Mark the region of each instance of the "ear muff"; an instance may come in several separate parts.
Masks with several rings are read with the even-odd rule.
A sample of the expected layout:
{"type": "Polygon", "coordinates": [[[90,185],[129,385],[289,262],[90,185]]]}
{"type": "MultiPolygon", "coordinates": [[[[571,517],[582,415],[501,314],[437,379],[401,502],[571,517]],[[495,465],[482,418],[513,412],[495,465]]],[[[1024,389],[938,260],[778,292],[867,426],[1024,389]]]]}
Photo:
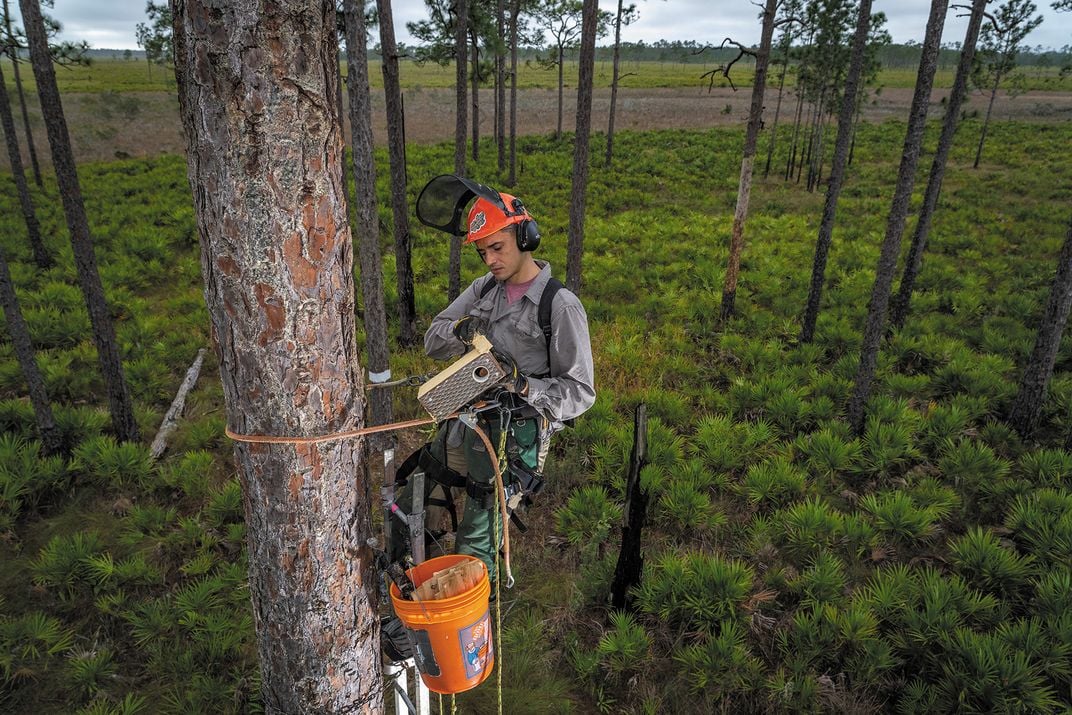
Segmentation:
{"type": "Polygon", "coordinates": [[[538,226],[534,220],[530,219],[526,219],[516,224],[516,239],[517,245],[520,251],[525,252],[535,251],[540,245],[541,237],[538,226]]]}

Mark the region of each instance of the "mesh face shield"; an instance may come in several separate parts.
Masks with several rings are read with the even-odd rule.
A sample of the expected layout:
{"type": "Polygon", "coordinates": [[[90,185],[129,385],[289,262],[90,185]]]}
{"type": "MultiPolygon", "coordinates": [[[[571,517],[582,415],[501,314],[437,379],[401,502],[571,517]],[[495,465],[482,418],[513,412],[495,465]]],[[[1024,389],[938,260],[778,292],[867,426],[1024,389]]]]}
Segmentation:
{"type": "Polygon", "coordinates": [[[417,200],[416,207],[417,218],[425,225],[455,236],[465,236],[467,232],[465,208],[472,199],[479,196],[501,208],[505,214],[512,216],[514,212],[507,208],[499,192],[487,186],[471,180],[448,174],[435,177],[423,188],[417,200]]]}

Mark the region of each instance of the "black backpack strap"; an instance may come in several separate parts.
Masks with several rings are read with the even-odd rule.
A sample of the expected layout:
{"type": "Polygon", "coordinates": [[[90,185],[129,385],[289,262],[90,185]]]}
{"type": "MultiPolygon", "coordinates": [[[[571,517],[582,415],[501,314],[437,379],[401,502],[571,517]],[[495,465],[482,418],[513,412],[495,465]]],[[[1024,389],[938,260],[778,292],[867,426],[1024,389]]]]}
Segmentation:
{"type": "Polygon", "coordinates": [[[553,332],[552,323],[552,308],[554,299],[559,290],[564,288],[563,283],[554,277],[550,277],[541,296],[538,308],[538,321],[545,338],[547,353],[548,375],[550,374],[551,364],[551,341],[553,332]]]}
{"type": "Polygon", "coordinates": [[[483,298],[495,288],[496,282],[495,278],[491,276],[491,278],[487,280],[481,288],[479,294],[478,298],[483,298]]]}

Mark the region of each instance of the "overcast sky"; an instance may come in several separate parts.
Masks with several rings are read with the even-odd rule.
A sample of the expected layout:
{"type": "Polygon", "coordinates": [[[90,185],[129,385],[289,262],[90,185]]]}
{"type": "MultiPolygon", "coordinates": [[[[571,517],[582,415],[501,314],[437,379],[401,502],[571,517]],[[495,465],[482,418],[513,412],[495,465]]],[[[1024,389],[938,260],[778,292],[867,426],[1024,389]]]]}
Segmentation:
{"type": "MultiPolygon", "coordinates": [[[[726,36],[748,43],[759,42],[758,9],[746,0],[635,0],[640,14],[639,21],[623,29],[623,40],[652,42],[659,39],[686,40],[717,44],[726,36]]],[[[64,24],[63,39],[86,40],[97,49],[136,49],[135,24],[144,20],[145,0],[55,0],[54,16],[64,24]]],[[[880,0],[874,3],[875,11],[884,11],[888,17],[887,27],[896,42],[922,41],[929,5],[928,0],[880,0]]],[[[1028,45],[1059,48],[1072,43],[1072,13],[1056,13],[1050,8],[1051,0],[1035,0],[1045,21],[1026,39],[1028,45]]],[[[424,0],[393,0],[397,39],[403,43],[410,40],[404,24],[423,17],[424,0]]],[[[953,11],[947,19],[943,43],[961,42],[966,22],[953,11]]],[[[599,0],[602,8],[609,11],[616,10],[616,0],[599,0]]]]}

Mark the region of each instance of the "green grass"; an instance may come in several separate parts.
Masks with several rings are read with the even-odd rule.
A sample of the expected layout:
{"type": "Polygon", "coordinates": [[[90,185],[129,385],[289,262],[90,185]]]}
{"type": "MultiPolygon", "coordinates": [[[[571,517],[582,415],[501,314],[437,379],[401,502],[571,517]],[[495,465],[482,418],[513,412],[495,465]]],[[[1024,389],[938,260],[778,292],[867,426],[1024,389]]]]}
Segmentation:
{"type": "MultiPolygon", "coordinates": [[[[1023,443],[1001,423],[1038,321],[1068,217],[1067,188],[1072,182],[1072,125],[996,123],[980,170],[969,169],[981,123],[972,119],[958,134],[911,318],[884,347],[867,432],[854,440],[842,421],[904,130],[900,122],[862,126],[839,212],[816,343],[801,346],[796,339],[823,196],[773,177],[755,182],[738,296],[739,317],[723,326],[716,319],[734,207],[742,135],[738,129],[622,133],[613,169],[593,165],[586,223],[583,298],[592,328],[599,398],[593,410],[556,439],[546,490],[530,515],[531,531],[514,542],[518,586],[508,594],[503,661],[507,701],[532,703],[531,712],[692,712],[699,701],[707,711],[765,712],[975,709],[1057,711],[1070,707],[1068,655],[1072,645],[1072,454],[1065,451],[1072,400],[1072,345],[1064,345],[1038,443],[1023,443]],[[636,617],[610,616],[606,601],[634,406],[649,406],[651,464],[641,477],[653,493],[645,545],[645,585],[636,617]]],[[[0,704],[17,712],[68,713],[102,699],[146,698],[154,712],[244,712],[258,707],[256,663],[231,446],[223,437],[222,388],[212,359],[192,396],[171,453],[156,467],[111,445],[96,407],[103,404],[84,322],[57,318],[78,313],[77,281],[53,181],[35,193],[47,245],[59,264],[45,273],[33,268],[12,185],[0,181],[0,239],[24,305],[39,311],[31,327],[64,407],[74,455],[66,482],[18,512],[0,545],[0,636],[53,617],[77,647],[30,661],[35,680],[0,680],[0,704]],[[79,556],[74,535],[96,533],[101,552],[79,556]]],[[[80,173],[105,285],[148,439],[197,348],[209,344],[207,312],[202,303],[196,227],[181,157],[82,165],[80,173]]],[[[564,276],[572,142],[524,136],[518,188],[545,235],[541,254],[564,276]]],[[[446,301],[446,237],[417,226],[414,255],[419,318],[424,326],[446,301]]],[[[0,341],[0,403],[6,430],[32,440],[32,414],[16,402],[24,393],[9,344],[0,341]]],[[[409,148],[410,202],[426,178],[450,168],[451,145],[409,148]]],[[[415,349],[390,356],[397,375],[428,372],[436,364],[415,349]]],[[[461,712],[492,712],[495,689],[489,684],[460,699],[461,712]]],[[[389,233],[383,233],[387,311],[393,317],[395,295],[389,233]]],[[[471,175],[500,185],[489,143],[471,175]]],[[[411,391],[394,395],[399,418],[418,414],[411,391]]],[[[385,156],[377,154],[381,212],[388,218],[385,156]]],[[[463,281],[484,273],[474,252],[464,253],[463,281]]],[[[928,127],[928,152],[939,128],[928,127]]]]}
{"type": "MultiPolygon", "coordinates": [[[[62,93],[147,92],[176,92],[173,69],[136,60],[96,59],[90,66],[56,67],[57,84],[62,93]]],[[[701,76],[716,68],[718,63],[687,63],[622,60],[620,87],[638,89],[667,88],[706,88],[710,80],[701,76]]],[[[454,67],[403,60],[400,71],[403,89],[414,90],[425,88],[453,88],[455,80],[454,67]]],[[[1034,68],[1023,68],[1024,81],[1023,90],[1072,91],[1072,74],[1062,76],[1058,67],[1034,68]]],[[[518,85],[521,89],[557,89],[557,69],[545,69],[532,59],[519,62],[518,85]]],[[[884,68],[872,86],[892,88],[910,88],[915,85],[916,69],[884,68]]],[[[609,61],[596,62],[594,80],[596,88],[608,88],[611,82],[612,68],[609,61]]],[[[738,87],[750,87],[753,75],[752,65],[741,63],[732,70],[733,83],[738,87]]],[[[372,88],[382,88],[383,80],[379,61],[369,61],[369,77],[372,88]]],[[[935,88],[946,88],[952,85],[955,68],[938,70],[935,80],[935,88]]],[[[567,60],[564,67],[565,86],[576,88],[577,61],[567,60]]],[[[23,86],[29,91],[37,87],[28,63],[20,67],[23,86]]],[[[3,60],[3,71],[7,82],[14,90],[14,81],[9,60],[3,60]]],[[[714,87],[729,87],[728,81],[717,74],[714,87]]],[[[794,86],[794,76],[791,72],[786,79],[787,86],[794,86]]],[[[775,69],[768,81],[775,84],[779,70],[775,69]]],[[[346,65],[343,61],[342,74],[346,75],[346,65]]],[[[483,86],[491,87],[490,81],[483,86]]]]}

